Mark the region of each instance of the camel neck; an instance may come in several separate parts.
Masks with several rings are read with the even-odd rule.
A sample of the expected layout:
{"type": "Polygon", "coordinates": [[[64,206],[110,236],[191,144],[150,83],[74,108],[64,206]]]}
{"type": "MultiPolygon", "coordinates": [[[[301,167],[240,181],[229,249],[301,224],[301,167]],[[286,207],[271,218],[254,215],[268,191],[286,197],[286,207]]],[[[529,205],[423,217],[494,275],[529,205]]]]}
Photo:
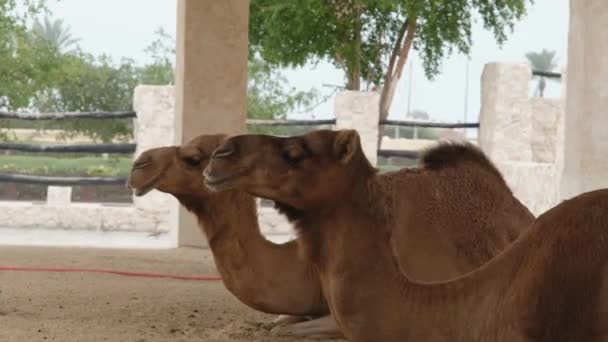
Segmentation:
{"type": "Polygon", "coordinates": [[[219,272],[227,289],[244,303],[253,308],[264,312],[300,315],[309,314],[327,314],[327,307],[320,289],[318,275],[310,263],[298,259],[297,245],[294,241],[279,245],[266,240],[259,230],[255,199],[249,195],[236,191],[228,191],[204,196],[191,195],[178,197],[179,202],[197,216],[199,225],[205,234],[219,272]]]}
{"type": "Polygon", "coordinates": [[[201,195],[183,195],[177,196],[180,203],[196,216],[199,224],[207,239],[210,247],[214,253],[228,240],[235,239],[244,243],[250,244],[264,239],[260,232],[258,224],[256,207],[254,198],[241,192],[235,191],[226,191],[228,192],[214,194],[213,198],[209,198],[201,195]]]}

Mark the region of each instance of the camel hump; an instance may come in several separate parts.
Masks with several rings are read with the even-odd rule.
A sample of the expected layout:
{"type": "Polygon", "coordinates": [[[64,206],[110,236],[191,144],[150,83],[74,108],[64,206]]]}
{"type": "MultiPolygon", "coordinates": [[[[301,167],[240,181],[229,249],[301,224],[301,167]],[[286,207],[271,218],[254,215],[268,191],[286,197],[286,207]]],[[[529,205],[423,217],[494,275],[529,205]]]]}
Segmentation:
{"type": "Polygon", "coordinates": [[[503,176],[492,162],[480,148],[468,142],[442,142],[438,145],[428,149],[421,155],[421,164],[425,169],[436,170],[462,165],[464,163],[474,163],[484,168],[497,176],[504,182],[503,176]]]}

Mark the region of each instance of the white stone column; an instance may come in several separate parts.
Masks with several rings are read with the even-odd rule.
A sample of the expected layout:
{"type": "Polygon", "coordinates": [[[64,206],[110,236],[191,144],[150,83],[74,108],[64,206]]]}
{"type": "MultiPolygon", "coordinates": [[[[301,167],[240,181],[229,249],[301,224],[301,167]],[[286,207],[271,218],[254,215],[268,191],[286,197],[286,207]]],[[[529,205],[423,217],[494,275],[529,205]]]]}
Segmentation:
{"type": "MultiPolygon", "coordinates": [[[[137,145],[134,160],[143,152],[156,147],[169,146],[174,144],[174,133],[175,99],[173,86],[154,86],[140,85],[135,88],[133,104],[137,117],[134,122],[134,134],[137,145]]],[[[154,190],[144,196],[140,197],[133,196],[133,201],[136,208],[137,217],[136,224],[140,230],[160,230],[175,233],[178,228],[171,225],[170,216],[171,211],[175,210],[179,207],[178,202],[171,196],[154,190]]]]}
{"type": "Polygon", "coordinates": [[[532,161],[532,124],[529,107],[529,83],[531,76],[531,72],[528,66],[524,64],[512,64],[490,63],[485,66],[482,74],[481,95],[481,108],[479,118],[480,125],[479,136],[479,145],[493,160],[532,161]]]}
{"type": "Polygon", "coordinates": [[[558,166],[561,146],[560,133],[563,126],[564,109],[562,99],[529,98],[529,86],[531,72],[527,65],[519,65],[494,63],[486,65],[482,77],[482,97],[481,102],[479,144],[495,163],[516,196],[536,215],[540,214],[556,204],[558,197],[558,181],[559,177],[558,166]]]}
{"type": "MultiPolygon", "coordinates": [[[[177,11],[176,87],[176,144],[182,144],[201,134],[237,134],[245,131],[248,46],[249,0],[178,0],[177,11]]],[[[195,216],[181,208],[174,218],[179,227],[178,244],[185,246],[206,246],[206,241],[197,224],[195,216]]]]}
{"type": "Polygon", "coordinates": [[[52,206],[63,207],[71,205],[72,187],[57,186],[47,186],[47,205],[52,206]]]}
{"type": "Polygon", "coordinates": [[[608,187],[608,30],[605,25],[608,21],[608,0],[570,0],[570,11],[567,96],[565,132],[564,166],[561,185],[561,198],[568,198],[592,190],[608,187]]]}
{"type": "Polygon", "coordinates": [[[356,129],[360,135],[362,147],[366,156],[374,167],[377,163],[378,140],[379,124],[379,108],[380,94],[376,92],[344,91],[338,93],[335,99],[334,108],[336,119],[336,129],[356,129]]]}

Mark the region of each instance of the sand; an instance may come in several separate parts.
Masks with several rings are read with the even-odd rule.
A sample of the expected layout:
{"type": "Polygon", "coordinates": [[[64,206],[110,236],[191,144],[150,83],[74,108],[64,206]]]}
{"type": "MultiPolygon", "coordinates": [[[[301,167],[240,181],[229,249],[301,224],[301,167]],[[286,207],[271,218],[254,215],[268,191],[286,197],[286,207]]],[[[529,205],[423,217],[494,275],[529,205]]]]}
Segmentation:
{"type": "MultiPolygon", "coordinates": [[[[304,341],[331,341],[277,336],[254,323],[271,321],[275,316],[260,313],[242,304],[227,291],[221,282],[211,282],[139,278],[106,274],[84,273],[59,273],[0,271],[0,342],[59,341],[63,342],[80,341],[87,342],[106,341],[154,342],[159,341],[276,341],[281,342],[304,341]]],[[[217,276],[211,256],[207,250],[191,249],[132,251],[99,249],[2,247],[0,249],[0,266],[55,267],[70,267],[91,268],[201,276],[217,276]]]]}

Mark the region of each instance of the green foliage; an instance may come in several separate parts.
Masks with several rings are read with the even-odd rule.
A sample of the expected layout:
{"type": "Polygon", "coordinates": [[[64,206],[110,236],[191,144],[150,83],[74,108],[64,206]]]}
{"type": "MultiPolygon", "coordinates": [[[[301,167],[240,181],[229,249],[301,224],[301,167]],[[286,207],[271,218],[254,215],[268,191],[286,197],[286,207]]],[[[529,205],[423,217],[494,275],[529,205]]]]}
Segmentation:
{"type": "MultiPolygon", "coordinates": [[[[314,89],[307,92],[303,91],[297,91],[293,88],[290,88],[287,80],[283,75],[260,58],[253,58],[248,62],[249,73],[247,93],[247,117],[254,119],[285,119],[287,113],[299,108],[309,107],[317,97],[317,93],[314,89]]],[[[290,130],[285,127],[281,128],[273,127],[257,127],[253,126],[248,130],[255,133],[280,134],[286,134],[290,130]]]]}
{"type": "Polygon", "coordinates": [[[13,109],[27,107],[31,98],[42,86],[49,79],[45,71],[53,68],[56,64],[56,51],[48,45],[37,45],[28,34],[26,26],[26,21],[31,19],[35,15],[45,10],[44,1],[40,0],[26,0],[21,2],[19,7],[15,0],[0,0],[0,81],[0,109],[13,109]]]}
{"type": "MultiPolygon", "coordinates": [[[[138,83],[138,71],[131,60],[125,59],[116,65],[107,55],[96,58],[89,54],[79,52],[63,56],[63,61],[61,65],[56,71],[52,81],[46,89],[38,94],[34,100],[34,107],[43,112],[92,111],[122,111],[132,109],[132,98],[133,90],[138,83]]],[[[105,120],[84,119],[49,123],[46,128],[63,128],[71,134],[83,134],[97,140],[108,142],[117,138],[128,138],[132,136],[132,120],[125,119],[119,120],[105,120]]]]}
{"type": "MultiPolygon", "coordinates": [[[[533,70],[538,71],[549,72],[554,70],[557,66],[556,52],[544,49],[540,52],[530,52],[525,55],[528,60],[530,65],[533,70]]],[[[546,77],[539,77],[539,79],[536,90],[536,94],[541,97],[545,96],[544,95],[544,91],[546,87],[546,77]]]]}
{"type": "Polygon", "coordinates": [[[71,33],[69,26],[66,25],[63,20],[59,19],[51,20],[48,16],[42,21],[36,19],[31,30],[35,39],[40,39],[53,47],[59,52],[64,53],[73,52],[76,45],[80,40],[79,38],[74,38],[71,33]]]}
{"type": "Polygon", "coordinates": [[[37,175],[72,176],[115,176],[128,174],[132,163],[132,158],[124,156],[116,157],[104,158],[97,156],[63,157],[49,156],[14,155],[0,155],[0,173],[15,173],[37,175]]]}
{"type": "Polygon", "coordinates": [[[251,0],[249,34],[252,52],[258,52],[263,59],[275,65],[286,66],[301,66],[308,62],[328,60],[344,71],[347,77],[347,89],[357,89],[353,79],[360,76],[364,81],[380,85],[387,68],[387,61],[398,39],[399,32],[406,18],[416,20],[417,26],[413,47],[420,54],[427,77],[431,79],[438,73],[443,57],[456,51],[468,55],[472,44],[471,29],[474,19],[474,12],[478,13],[486,29],[492,31],[498,43],[503,43],[515,22],[526,14],[526,4],[533,0],[505,0],[501,1],[487,0],[422,0],[418,1],[398,0],[313,0],[305,1],[263,0],[251,0]]]}
{"type": "Polygon", "coordinates": [[[153,85],[162,85],[173,84],[175,79],[175,69],[173,65],[175,54],[175,40],[161,28],[156,30],[157,39],[148,46],[145,50],[152,58],[153,62],[147,65],[140,70],[139,80],[142,84],[153,85]]]}
{"type": "MultiPolygon", "coordinates": [[[[10,51],[0,54],[0,73],[7,82],[0,83],[0,105],[10,110],[26,110],[46,112],[93,111],[123,111],[132,109],[133,89],[139,84],[162,85],[174,83],[175,73],[173,63],[175,55],[175,40],[162,29],[156,31],[157,39],[145,49],[152,58],[152,62],[142,67],[136,65],[133,60],[123,59],[117,62],[104,55],[97,57],[82,51],[77,45],[78,39],[74,38],[69,29],[61,20],[52,20],[46,16],[43,22],[36,20],[29,31],[21,21],[9,16],[4,16],[16,23],[11,26],[3,25],[8,29],[1,32],[13,38],[4,42],[10,51]],[[19,63],[12,56],[19,56],[19,63]]],[[[261,119],[284,118],[287,113],[295,109],[310,105],[317,97],[314,91],[298,92],[291,88],[281,74],[259,58],[250,60],[248,92],[248,117],[261,119]]],[[[2,119],[0,126],[4,128],[30,128],[47,129],[58,128],[66,130],[68,136],[83,134],[96,140],[107,142],[118,139],[128,139],[132,137],[132,120],[72,120],[57,122],[28,122],[2,119]]],[[[0,6],[9,4],[14,7],[10,1],[0,0],[0,6]]],[[[2,133],[1,139],[11,138],[6,134],[2,133]]],[[[3,23],[0,15],[0,26],[3,23]]]]}
{"type": "Polygon", "coordinates": [[[551,51],[544,49],[540,52],[530,52],[525,55],[529,62],[533,70],[540,71],[549,72],[554,70],[557,66],[556,51],[551,51]]]}

